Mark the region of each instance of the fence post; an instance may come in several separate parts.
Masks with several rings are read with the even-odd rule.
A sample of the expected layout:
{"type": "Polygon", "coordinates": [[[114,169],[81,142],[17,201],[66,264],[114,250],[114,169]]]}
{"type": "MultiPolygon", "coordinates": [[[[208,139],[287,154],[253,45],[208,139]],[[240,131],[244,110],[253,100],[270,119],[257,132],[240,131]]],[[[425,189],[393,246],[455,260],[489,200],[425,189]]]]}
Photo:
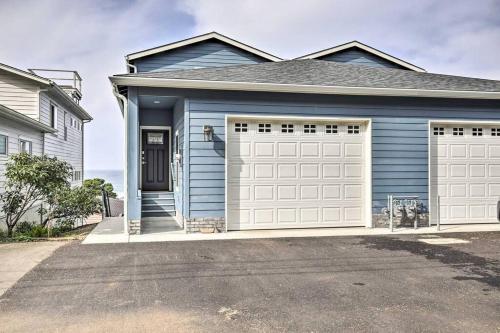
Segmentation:
{"type": "Polygon", "coordinates": [[[437,220],[437,231],[440,231],[440,197],[438,194],[437,199],[437,207],[436,211],[437,213],[436,212],[437,220]]]}
{"type": "Polygon", "coordinates": [[[393,197],[391,194],[389,197],[389,204],[390,224],[390,231],[393,232],[393,197]]]}

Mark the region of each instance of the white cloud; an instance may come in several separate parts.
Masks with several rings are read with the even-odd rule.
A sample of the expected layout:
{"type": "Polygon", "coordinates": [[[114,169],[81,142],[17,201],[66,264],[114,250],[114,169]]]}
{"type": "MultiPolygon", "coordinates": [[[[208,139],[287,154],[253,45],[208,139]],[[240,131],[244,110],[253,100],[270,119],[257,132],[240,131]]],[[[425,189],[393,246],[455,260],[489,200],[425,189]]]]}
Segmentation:
{"type": "Polygon", "coordinates": [[[500,2],[492,0],[473,2],[466,0],[428,0],[410,1],[388,0],[381,1],[365,0],[315,0],[301,1],[253,0],[231,1],[189,0],[184,3],[183,9],[194,17],[197,33],[216,30],[285,58],[292,58],[352,40],[358,40],[432,71],[460,75],[467,75],[500,79],[500,70],[497,58],[500,51],[500,20],[497,15],[500,10],[500,2]]]}

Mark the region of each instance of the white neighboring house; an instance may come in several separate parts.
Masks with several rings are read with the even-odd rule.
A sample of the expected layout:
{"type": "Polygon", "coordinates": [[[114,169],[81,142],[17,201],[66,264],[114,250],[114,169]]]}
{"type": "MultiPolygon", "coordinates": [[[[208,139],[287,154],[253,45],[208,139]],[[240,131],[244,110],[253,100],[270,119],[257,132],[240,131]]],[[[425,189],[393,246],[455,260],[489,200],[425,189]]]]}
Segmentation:
{"type": "Polygon", "coordinates": [[[23,151],[38,155],[45,154],[68,162],[73,168],[73,174],[72,185],[81,185],[83,176],[84,124],[93,119],[79,104],[81,97],[81,79],[77,71],[49,70],[34,70],[25,71],[0,63],[0,193],[3,188],[5,163],[10,155],[23,151]]]}

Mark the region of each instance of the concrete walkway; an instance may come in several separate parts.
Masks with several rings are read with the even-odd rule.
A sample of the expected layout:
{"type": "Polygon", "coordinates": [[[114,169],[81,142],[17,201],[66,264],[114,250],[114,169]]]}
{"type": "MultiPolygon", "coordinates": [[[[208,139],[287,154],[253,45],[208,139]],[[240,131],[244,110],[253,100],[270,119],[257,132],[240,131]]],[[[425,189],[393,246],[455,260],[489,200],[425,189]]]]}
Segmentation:
{"type": "Polygon", "coordinates": [[[193,234],[186,234],[183,230],[148,233],[138,235],[128,235],[123,232],[123,217],[118,218],[107,218],[96,227],[87,237],[82,244],[130,243],[180,241],[247,239],[285,238],[308,237],[360,236],[420,234],[449,233],[480,232],[500,231],[500,224],[482,224],[460,225],[442,225],[439,232],[436,227],[427,227],[415,229],[411,228],[397,228],[392,234],[388,228],[366,228],[362,227],[344,228],[325,228],[303,229],[263,230],[239,231],[232,231],[224,233],[206,234],[199,233],[193,234]]]}
{"type": "Polygon", "coordinates": [[[52,241],[48,242],[11,243],[4,244],[0,244],[0,296],[1,296],[22,277],[39,263],[48,257],[59,247],[67,243],[66,241],[52,241]]]}
{"type": "Polygon", "coordinates": [[[82,243],[85,244],[94,244],[117,243],[127,243],[129,239],[128,234],[125,234],[124,229],[123,217],[108,217],[101,221],[92,231],[85,239],[82,243]]]}

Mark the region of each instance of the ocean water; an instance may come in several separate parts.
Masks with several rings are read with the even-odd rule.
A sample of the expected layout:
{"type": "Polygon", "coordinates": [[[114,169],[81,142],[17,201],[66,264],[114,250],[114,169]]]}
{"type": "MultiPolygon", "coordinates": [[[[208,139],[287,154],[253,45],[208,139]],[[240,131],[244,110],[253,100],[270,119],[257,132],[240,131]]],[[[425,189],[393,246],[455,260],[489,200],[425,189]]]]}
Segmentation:
{"type": "Polygon", "coordinates": [[[123,177],[124,177],[123,170],[94,170],[88,169],[90,170],[85,170],[84,179],[101,178],[113,185],[115,193],[117,193],[118,198],[123,198],[124,194],[123,177]]]}

